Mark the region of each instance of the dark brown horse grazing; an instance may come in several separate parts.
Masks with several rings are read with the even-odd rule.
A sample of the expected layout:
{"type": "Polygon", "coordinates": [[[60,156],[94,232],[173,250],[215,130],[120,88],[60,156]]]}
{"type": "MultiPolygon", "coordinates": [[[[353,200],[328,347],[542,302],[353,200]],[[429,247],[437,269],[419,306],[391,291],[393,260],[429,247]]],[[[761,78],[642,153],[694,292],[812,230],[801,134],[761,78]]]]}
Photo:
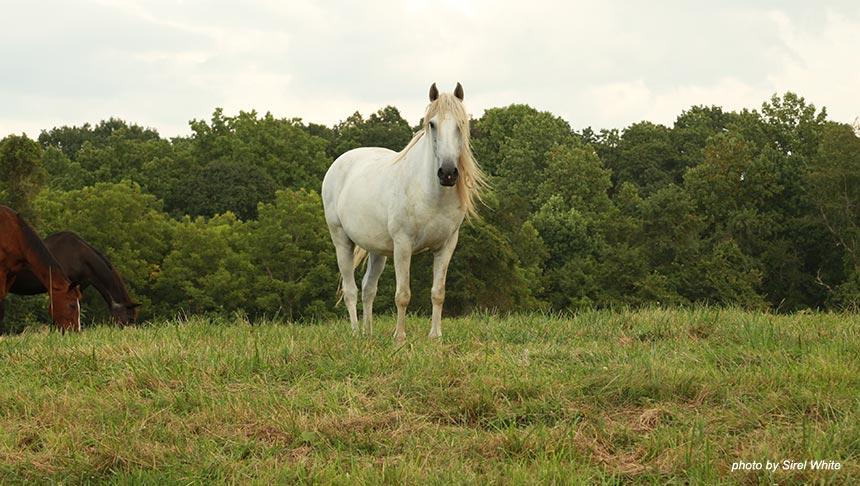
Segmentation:
{"type": "Polygon", "coordinates": [[[66,276],[60,266],[35,232],[16,212],[5,206],[0,206],[0,303],[4,300],[18,273],[25,270],[31,271],[50,292],[49,304],[50,314],[55,325],[64,332],[68,330],[80,331],[80,301],[81,295],[79,285],[70,281],[66,276]]]}
{"type": "MultiPolygon", "coordinates": [[[[113,318],[123,325],[134,324],[137,318],[137,308],[140,304],[133,302],[120,275],[107,258],[77,234],[64,230],[44,238],[44,244],[60,265],[70,280],[79,284],[82,290],[91,285],[98,291],[106,302],[113,318]]],[[[32,295],[47,292],[45,287],[33,272],[21,271],[8,292],[21,295],[32,295]]]]}

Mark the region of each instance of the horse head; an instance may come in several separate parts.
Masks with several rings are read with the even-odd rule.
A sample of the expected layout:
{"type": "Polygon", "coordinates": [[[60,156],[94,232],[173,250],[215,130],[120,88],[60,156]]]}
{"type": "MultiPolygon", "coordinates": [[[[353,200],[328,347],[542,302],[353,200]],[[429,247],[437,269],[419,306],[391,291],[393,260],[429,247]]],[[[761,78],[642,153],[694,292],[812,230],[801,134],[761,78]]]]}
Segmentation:
{"type": "Polygon", "coordinates": [[[142,304],[136,303],[117,303],[115,302],[110,305],[111,316],[122,325],[132,325],[136,323],[138,315],[138,307],[142,304]]]}
{"type": "Polygon", "coordinates": [[[79,283],[71,283],[67,286],[60,284],[58,288],[53,288],[50,297],[50,306],[52,318],[56,326],[64,332],[67,330],[77,331],[81,331],[80,318],[80,300],[82,296],[79,283]]]}
{"type": "Polygon", "coordinates": [[[462,85],[458,82],[453,94],[440,94],[434,82],[431,86],[429,96],[431,104],[425,118],[425,131],[429,136],[437,164],[437,176],[442,186],[450,187],[456,184],[460,174],[460,160],[464,150],[468,150],[468,119],[462,104],[464,96],[462,85]]]}

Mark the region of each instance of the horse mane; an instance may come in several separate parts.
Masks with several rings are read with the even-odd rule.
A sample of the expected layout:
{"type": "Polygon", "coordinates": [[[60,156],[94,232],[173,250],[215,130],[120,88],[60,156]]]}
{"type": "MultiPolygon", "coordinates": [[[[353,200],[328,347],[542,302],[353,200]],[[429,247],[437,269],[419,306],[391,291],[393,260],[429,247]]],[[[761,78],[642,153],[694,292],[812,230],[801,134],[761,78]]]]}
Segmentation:
{"type": "MultiPolygon", "coordinates": [[[[48,250],[41,239],[29,223],[22,218],[17,212],[14,212],[21,230],[21,234],[24,241],[34,254],[39,264],[44,265],[49,273],[53,270],[58,271],[65,277],[65,273],[51,253],[48,250]]],[[[38,275],[37,271],[33,271],[34,275],[38,275]]]]}
{"type": "Polygon", "coordinates": [[[429,120],[438,115],[440,121],[451,115],[457,124],[462,137],[462,145],[458,165],[459,177],[456,183],[461,206],[468,218],[477,217],[476,203],[481,200],[481,193],[487,186],[486,178],[474,157],[471,147],[469,118],[461,101],[451,93],[441,93],[436,100],[430,103],[426,109],[422,129],[417,131],[405,148],[398,153],[395,162],[402,161],[411,150],[429,129],[429,120]]]}
{"type": "Polygon", "coordinates": [[[123,293],[124,303],[131,303],[131,298],[123,280],[116,269],[112,264],[109,259],[98,250],[90,245],[89,243],[82,239],[83,243],[94,252],[97,257],[104,263],[111,273],[119,290],[123,293]]]}

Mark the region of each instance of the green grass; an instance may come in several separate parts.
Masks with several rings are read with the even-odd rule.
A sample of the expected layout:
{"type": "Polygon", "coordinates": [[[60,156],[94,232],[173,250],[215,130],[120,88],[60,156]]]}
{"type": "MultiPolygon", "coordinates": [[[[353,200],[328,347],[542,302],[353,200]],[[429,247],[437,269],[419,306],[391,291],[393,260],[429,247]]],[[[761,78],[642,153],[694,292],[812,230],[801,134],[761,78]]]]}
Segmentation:
{"type": "Polygon", "coordinates": [[[599,311],[571,315],[480,315],[443,321],[444,338],[428,340],[429,319],[410,316],[407,345],[397,349],[392,343],[393,317],[380,317],[373,338],[352,337],[346,320],[305,325],[194,317],[133,328],[94,327],[74,336],[39,330],[0,340],[0,484],[35,483],[187,484],[208,483],[276,484],[851,484],[860,479],[860,316],[829,314],[773,315],[732,310],[700,308],[685,310],[599,311]],[[730,471],[733,461],[821,460],[840,461],[840,471],[730,471]]]}

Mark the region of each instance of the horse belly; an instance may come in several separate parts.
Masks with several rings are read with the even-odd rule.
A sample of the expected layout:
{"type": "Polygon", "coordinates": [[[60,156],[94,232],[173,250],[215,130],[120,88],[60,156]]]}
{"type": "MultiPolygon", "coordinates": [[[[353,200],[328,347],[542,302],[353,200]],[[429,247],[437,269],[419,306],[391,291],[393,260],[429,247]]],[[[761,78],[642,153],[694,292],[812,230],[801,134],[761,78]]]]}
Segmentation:
{"type": "Polygon", "coordinates": [[[31,272],[27,270],[22,270],[16,273],[16,277],[15,280],[9,290],[10,293],[21,295],[34,295],[47,292],[47,291],[43,283],[31,272]]]}
{"type": "Polygon", "coordinates": [[[350,217],[344,217],[340,218],[341,225],[349,238],[358,246],[372,253],[390,256],[393,252],[393,241],[381,214],[377,214],[378,208],[367,207],[363,208],[354,206],[350,217]]]}
{"type": "Polygon", "coordinates": [[[357,245],[372,253],[390,255],[393,251],[393,242],[388,227],[389,212],[387,202],[391,197],[391,185],[385,176],[380,178],[379,174],[385,174],[384,168],[379,168],[379,160],[370,160],[361,165],[355,165],[356,161],[345,161],[354,165],[348,173],[344,174],[339,181],[340,186],[335,197],[330,197],[329,204],[334,203],[334,214],[326,215],[330,225],[333,222],[341,227],[349,238],[357,245]]]}

